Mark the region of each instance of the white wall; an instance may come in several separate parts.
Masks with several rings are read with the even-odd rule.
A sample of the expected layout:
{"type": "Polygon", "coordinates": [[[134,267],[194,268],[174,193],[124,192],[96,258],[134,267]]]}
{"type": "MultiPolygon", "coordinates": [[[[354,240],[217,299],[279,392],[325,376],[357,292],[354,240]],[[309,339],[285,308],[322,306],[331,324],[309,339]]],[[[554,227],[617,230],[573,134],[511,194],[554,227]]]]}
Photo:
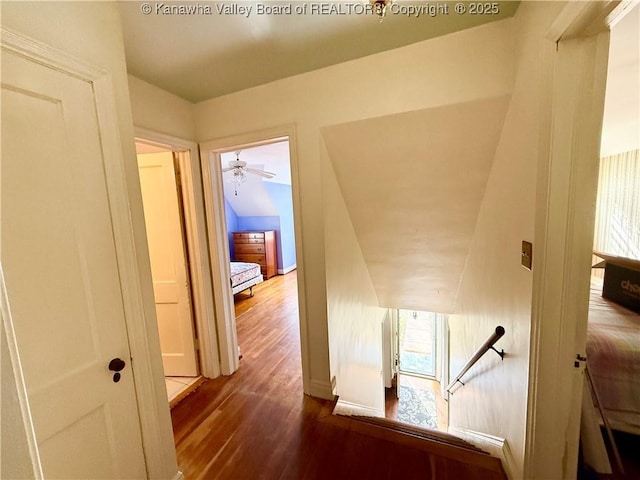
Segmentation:
{"type": "Polygon", "coordinates": [[[640,6],[637,5],[611,29],[609,60],[606,91],[601,150],[601,157],[608,156],[628,151],[640,149],[640,6]]]}
{"type": "MultiPolygon", "coordinates": [[[[129,205],[144,296],[144,313],[148,325],[155,325],[155,309],[147,247],[145,228],[135,152],[133,127],[120,19],[117,5],[113,2],[2,2],[2,25],[64,51],[92,65],[100,67],[111,75],[115,94],[117,120],[122,147],[129,198],[129,205]]],[[[158,426],[163,438],[154,438],[164,453],[163,462],[154,462],[147,465],[150,478],[171,478],[177,473],[177,466],[159,347],[159,341],[150,338],[149,347],[157,404],[148,408],[158,409],[158,414],[164,421],[158,426]]]]}
{"type": "Polygon", "coordinates": [[[326,150],[322,144],[321,158],[323,173],[322,182],[323,198],[326,272],[329,339],[331,374],[336,377],[336,393],[341,401],[372,410],[384,417],[383,340],[382,327],[387,310],[380,307],[358,241],[326,150]]]}
{"type": "MultiPolygon", "coordinates": [[[[361,119],[510,94],[513,84],[512,52],[509,19],[311,72],[196,104],[195,119],[198,142],[291,124],[295,124],[299,167],[298,182],[300,192],[302,241],[297,243],[304,247],[304,257],[298,256],[298,264],[304,263],[307,298],[310,381],[320,385],[330,385],[330,372],[328,355],[327,300],[333,298],[333,292],[326,292],[323,199],[321,184],[320,127],[361,119]]],[[[365,171],[357,181],[367,181],[365,171]]],[[[375,349],[380,349],[381,339],[377,339],[375,349]]],[[[355,258],[349,261],[356,265],[359,260],[355,258]]]]}
{"type": "Polygon", "coordinates": [[[494,330],[497,325],[502,325],[507,332],[495,347],[506,351],[504,362],[494,352],[488,352],[463,379],[466,385],[457,389],[450,399],[450,427],[475,431],[506,439],[514,458],[514,478],[522,478],[527,400],[532,288],[533,273],[520,265],[522,240],[533,241],[536,200],[536,176],[538,157],[538,130],[543,83],[541,77],[543,35],[562,6],[559,2],[522,3],[513,22],[516,65],[516,78],[514,90],[485,194],[460,288],[456,308],[456,314],[449,317],[451,376],[455,376],[467,360],[494,330]]]}
{"type": "Polygon", "coordinates": [[[193,113],[193,104],[129,74],[128,81],[134,125],[159,133],[190,141],[195,140],[195,127],[193,113]]]}

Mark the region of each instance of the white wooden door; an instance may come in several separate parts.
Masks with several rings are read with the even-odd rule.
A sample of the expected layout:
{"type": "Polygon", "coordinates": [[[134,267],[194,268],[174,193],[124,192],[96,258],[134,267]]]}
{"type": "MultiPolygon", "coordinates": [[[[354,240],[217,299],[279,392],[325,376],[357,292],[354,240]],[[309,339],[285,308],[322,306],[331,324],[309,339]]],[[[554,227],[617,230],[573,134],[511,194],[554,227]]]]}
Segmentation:
{"type": "Polygon", "coordinates": [[[392,310],[393,319],[392,323],[393,327],[393,361],[394,371],[396,382],[396,398],[400,399],[400,338],[399,315],[399,310],[397,309],[392,310]]]}
{"type": "Polygon", "coordinates": [[[105,177],[104,160],[92,83],[58,69],[3,50],[2,62],[2,148],[0,164],[1,184],[1,260],[5,273],[6,285],[39,453],[45,478],[84,479],[107,479],[146,478],[146,472],[114,241],[105,177]],[[116,357],[126,362],[119,382],[115,382],[107,364],[116,357]]]}
{"type": "Polygon", "coordinates": [[[190,298],[185,248],[174,166],[172,153],[138,154],[138,163],[151,265],[159,333],[165,376],[194,376],[199,375],[195,345],[194,325],[190,298]]]}

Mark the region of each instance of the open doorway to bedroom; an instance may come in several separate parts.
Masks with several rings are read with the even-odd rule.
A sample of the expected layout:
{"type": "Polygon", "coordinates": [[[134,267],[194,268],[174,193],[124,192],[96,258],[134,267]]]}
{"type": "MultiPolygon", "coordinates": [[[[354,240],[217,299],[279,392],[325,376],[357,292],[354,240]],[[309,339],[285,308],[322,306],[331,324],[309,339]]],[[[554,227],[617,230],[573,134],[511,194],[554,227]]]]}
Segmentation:
{"type": "MultiPolygon", "coordinates": [[[[298,306],[297,311],[287,311],[286,318],[291,330],[295,330],[296,350],[303,352],[298,328],[304,315],[298,304],[298,289],[301,284],[298,272],[296,244],[299,235],[297,229],[295,176],[293,172],[291,134],[271,135],[250,135],[206,143],[201,146],[204,194],[209,230],[215,295],[224,300],[216,305],[217,324],[220,337],[222,373],[228,375],[236,371],[243,361],[255,360],[261,353],[259,338],[268,332],[256,333],[262,323],[284,304],[298,306]]],[[[296,375],[299,380],[303,374],[298,370],[296,375]]]]}
{"type": "Polygon", "coordinates": [[[593,478],[594,470],[600,478],[625,471],[628,478],[640,478],[640,461],[637,454],[640,449],[640,389],[638,385],[640,336],[639,297],[635,296],[635,312],[633,292],[623,288],[639,278],[640,258],[640,82],[640,5],[629,4],[611,28],[598,179],[591,279],[587,328],[586,358],[589,381],[583,397],[581,440],[583,451],[578,479],[593,478]],[[604,429],[605,420],[611,431],[604,429]]]}
{"type": "MultiPolygon", "coordinates": [[[[284,281],[275,277],[288,275],[296,269],[295,239],[291,174],[288,139],[276,139],[272,142],[254,146],[237,146],[231,151],[220,152],[219,158],[224,200],[224,210],[230,262],[231,284],[237,328],[241,332],[245,314],[264,305],[265,297],[273,292],[276,282],[287,298],[297,298],[296,282],[284,281]]],[[[238,342],[240,359],[250,344],[239,333],[238,342]]]]}

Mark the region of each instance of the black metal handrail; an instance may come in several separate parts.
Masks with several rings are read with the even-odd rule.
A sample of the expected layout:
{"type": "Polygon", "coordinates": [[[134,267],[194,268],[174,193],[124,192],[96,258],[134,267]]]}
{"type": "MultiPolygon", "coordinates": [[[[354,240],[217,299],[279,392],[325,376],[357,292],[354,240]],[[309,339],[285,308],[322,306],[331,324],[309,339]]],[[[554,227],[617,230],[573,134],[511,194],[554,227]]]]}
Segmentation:
{"type": "Polygon", "coordinates": [[[495,349],[493,345],[505,334],[505,329],[501,326],[497,326],[494,333],[491,335],[464,366],[454,380],[447,386],[446,391],[451,394],[451,389],[457,383],[465,384],[460,380],[467,371],[488,351],[491,350],[495,351],[503,360],[504,356],[504,350],[499,351],[495,349]]]}

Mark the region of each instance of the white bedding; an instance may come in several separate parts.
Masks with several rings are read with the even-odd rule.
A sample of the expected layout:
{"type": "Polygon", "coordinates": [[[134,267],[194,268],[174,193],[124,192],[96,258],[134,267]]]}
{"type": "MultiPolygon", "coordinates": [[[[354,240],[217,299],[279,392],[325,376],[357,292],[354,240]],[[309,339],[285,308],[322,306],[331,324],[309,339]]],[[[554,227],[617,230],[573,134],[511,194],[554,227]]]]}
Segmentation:
{"type": "MultiPolygon", "coordinates": [[[[261,270],[260,264],[240,262],[230,262],[231,276],[231,283],[232,293],[235,294],[250,288],[263,281],[261,270]]],[[[252,290],[250,295],[253,295],[252,290]]]]}

